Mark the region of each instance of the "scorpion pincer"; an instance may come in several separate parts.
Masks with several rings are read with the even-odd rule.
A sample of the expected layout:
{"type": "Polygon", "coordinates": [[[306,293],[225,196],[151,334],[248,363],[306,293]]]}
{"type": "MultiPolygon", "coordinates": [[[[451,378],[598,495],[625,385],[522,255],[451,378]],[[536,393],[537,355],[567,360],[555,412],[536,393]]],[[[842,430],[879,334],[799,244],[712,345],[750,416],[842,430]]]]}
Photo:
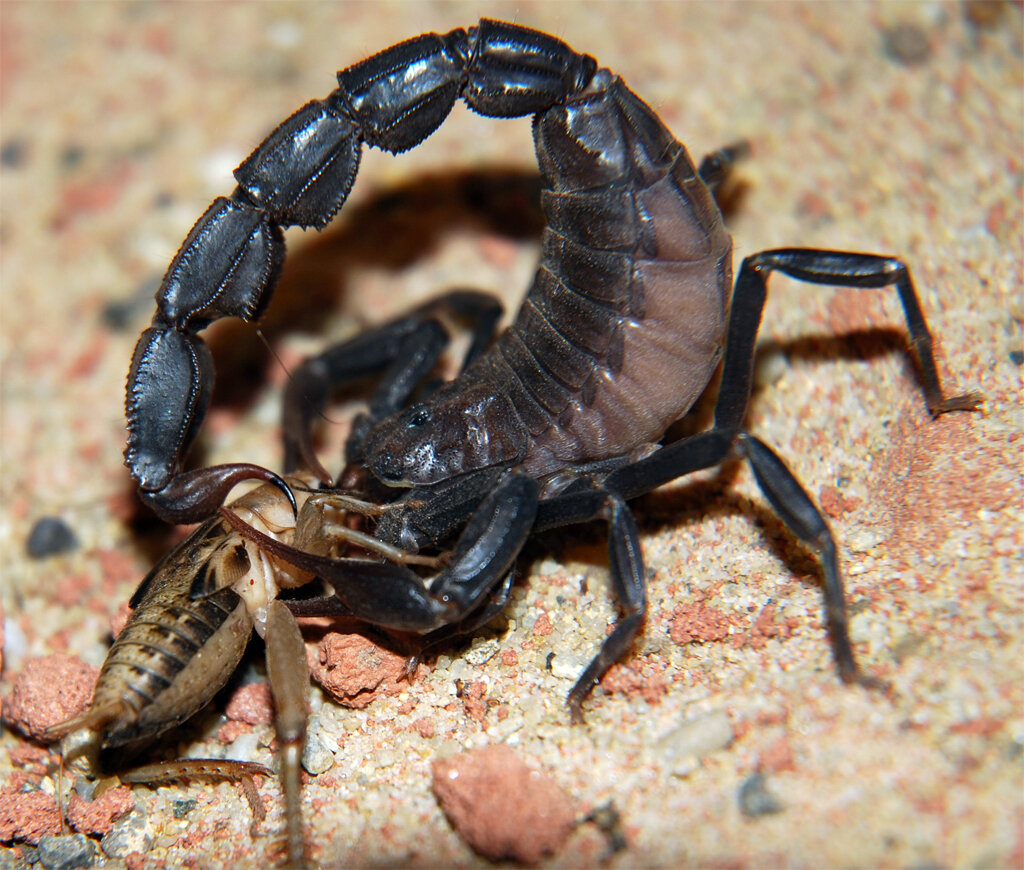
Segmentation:
{"type": "MultiPolygon", "coordinates": [[[[254,522],[241,547],[218,518],[209,522],[158,570],[195,556],[208,535],[218,576],[265,558],[320,578],[335,589],[328,599],[288,605],[295,611],[343,612],[384,628],[420,632],[429,643],[482,624],[507,600],[515,560],[529,534],[600,517],[608,526],[611,585],[624,613],[568,695],[571,716],[578,721],[585,697],[641,630],[646,608],[644,560],[629,500],[680,477],[734,458],[746,458],[768,502],[794,534],[818,554],[823,565],[825,614],[836,666],[843,681],[869,683],[852,655],[836,546],[820,511],[775,451],[743,427],[752,384],[754,347],[772,271],[814,284],[896,288],[904,310],[928,408],[934,414],[977,407],[975,394],[947,397],[940,384],[930,336],[908,268],[889,256],[800,248],[769,250],[745,258],[733,283],[731,240],[713,195],[741,149],[721,149],[698,167],[656,114],[613,73],[549,34],[486,19],[476,27],[414,37],[338,73],[339,87],[325,99],[310,102],[276,128],[237,169],[235,192],[215,200],[188,235],[157,290],[157,313],[137,345],[129,375],[127,464],[147,503],[168,521],[195,521],[213,512],[237,480],[257,476],[286,494],[289,481],[256,466],[230,465],[184,473],[179,469],[205,413],[213,379],[210,355],[196,333],[221,316],[256,319],[267,307],[283,258],[282,226],[324,227],[351,191],[363,143],[397,153],[417,145],[441,124],[459,97],[479,114],[502,118],[532,115],[545,221],[538,272],[511,327],[493,337],[501,306],[483,294],[459,291],[310,359],[297,371],[285,396],[286,473],[303,465],[327,485],[331,479],[313,453],[311,429],[332,389],[373,373],[380,383],[349,438],[341,484],[385,509],[371,532],[378,549],[451,551],[441,571],[426,579],[401,560],[349,559],[254,522]],[[434,390],[428,378],[448,340],[448,316],[475,320],[470,347],[457,379],[434,390]],[[710,430],[663,445],[665,430],[693,405],[720,364],[723,371],[710,430]]],[[[141,715],[117,702],[84,721],[114,731],[144,728],[141,715]]],[[[191,602],[222,596],[226,622],[240,593],[175,579],[173,594],[191,602]]],[[[274,691],[294,691],[300,668],[274,678],[274,691]]],[[[267,637],[287,607],[277,602],[268,605],[267,637]]],[[[140,612],[157,587],[151,576],[136,599],[140,612]]],[[[291,860],[302,860],[301,835],[290,835],[291,860]]],[[[250,521],[227,520],[236,531],[250,521]]]]}

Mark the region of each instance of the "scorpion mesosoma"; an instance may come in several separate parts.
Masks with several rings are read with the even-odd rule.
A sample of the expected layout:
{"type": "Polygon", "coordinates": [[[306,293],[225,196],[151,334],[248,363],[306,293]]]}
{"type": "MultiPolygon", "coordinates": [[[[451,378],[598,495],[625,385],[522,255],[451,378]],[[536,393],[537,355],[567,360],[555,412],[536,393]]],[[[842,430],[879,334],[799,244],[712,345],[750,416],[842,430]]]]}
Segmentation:
{"type": "Polygon", "coordinates": [[[868,683],[851,651],[836,547],[822,514],[774,450],[743,428],[751,389],[755,340],[773,270],[810,284],[897,289],[931,414],[977,408],[978,396],[943,394],[926,325],[908,267],[889,256],[799,248],[764,251],[744,259],[732,284],[732,245],[713,195],[737,153],[725,148],[695,167],[683,145],[619,77],[551,35],[487,19],[475,27],[414,37],[338,73],[339,87],[325,99],[310,102],[276,128],[236,170],[237,189],[215,200],[186,237],[156,294],[157,313],[138,343],[128,377],[126,463],[148,505],[171,522],[197,521],[214,513],[236,482],[253,477],[268,482],[259,495],[277,516],[271,523],[236,504],[205,524],[151,573],[133,600],[139,622],[165,581],[172,597],[223,611],[222,628],[169,656],[163,652],[181,633],[156,609],[148,664],[129,656],[122,674],[108,661],[111,684],[77,723],[94,729],[105,746],[153,736],[197,711],[238,661],[240,640],[219,640],[223,632],[247,634],[255,613],[265,607],[269,674],[278,702],[291,861],[302,861],[298,782],[304,711],[297,687],[306,673],[293,612],[339,612],[388,629],[419,632],[432,641],[483,624],[507,601],[515,559],[529,534],[598,518],[607,522],[612,589],[624,613],[568,695],[571,717],[579,721],[584,700],[608,668],[624,655],[643,624],[646,609],[643,558],[629,500],[680,477],[734,458],[746,458],[765,497],[793,534],[818,554],[824,571],[824,608],[834,659],[842,681],[868,683]],[[323,487],[313,513],[307,484],[246,463],[181,472],[180,467],[207,408],[213,377],[211,356],[197,333],[219,317],[258,318],[268,305],[284,256],[282,226],[324,227],[344,202],[353,184],[363,143],[396,153],[417,145],[442,123],[459,97],[481,115],[503,118],[532,115],[545,221],[539,270],[512,326],[493,339],[501,306],[481,294],[458,292],[311,359],[297,371],[285,396],[286,473],[304,464],[323,487]],[[349,438],[339,491],[313,453],[311,429],[331,389],[371,373],[381,382],[349,438]],[[326,512],[347,509],[341,488],[380,506],[369,544],[384,560],[338,558],[326,512]],[[259,562],[284,586],[316,576],[334,588],[333,596],[308,602],[246,604],[226,590],[259,562]],[[426,382],[448,339],[442,316],[453,314],[477,321],[461,375],[433,389],[426,382]],[[665,430],[694,404],[721,362],[722,376],[710,430],[662,446],[665,430]],[[407,565],[421,551],[442,551],[439,573],[425,579],[407,565]],[[138,679],[160,656],[176,664],[139,687],[138,679]],[[180,682],[190,669],[200,671],[204,689],[180,682]],[[201,648],[201,669],[184,663],[201,648]]]}

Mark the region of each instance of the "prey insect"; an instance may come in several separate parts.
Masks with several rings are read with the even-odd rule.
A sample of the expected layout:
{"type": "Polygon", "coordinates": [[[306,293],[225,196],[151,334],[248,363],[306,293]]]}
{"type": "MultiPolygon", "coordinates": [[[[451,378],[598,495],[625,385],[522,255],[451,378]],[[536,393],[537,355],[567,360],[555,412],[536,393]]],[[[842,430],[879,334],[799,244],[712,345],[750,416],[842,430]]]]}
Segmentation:
{"type": "MultiPolygon", "coordinates": [[[[475,27],[414,37],[338,73],[339,87],[325,99],[310,102],[276,128],[236,170],[237,189],[213,202],[188,235],[157,290],[157,313],[137,345],[129,375],[127,464],[146,503],[169,522],[198,521],[214,512],[237,482],[251,477],[269,482],[278,508],[310,503],[290,479],[254,465],[234,464],[183,472],[180,467],[205,415],[213,379],[212,360],[198,333],[221,316],[256,320],[267,307],[284,257],[282,226],[324,227],[342,206],[354,181],[364,143],[397,153],[419,144],[442,123],[458,98],[482,115],[503,118],[532,116],[545,222],[539,268],[512,326],[495,336],[501,306],[485,293],[457,292],[322,353],[299,368],[285,395],[286,474],[302,466],[329,490],[318,497],[321,513],[299,512],[321,535],[274,530],[241,517],[236,507],[201,528],[235,555],[215,549],[198,561],[226,566],[243,547],[251,566],[265,559],[287,576],[318,577],[334,590],[330,597],[288,606],[297,612],[343,613],[386,629],[421,633],[429,644],[478,627],[500,611],[509,596],[516,557],[534,532],[596,519],[607,522],[612,588],[623,614],[567,697],[571,717],[580,720],[585,699],[610,666],[625,655],[645,620],[646,598],[643,554],[629,501],[679,477],[738,458],[747,460],[765,497],[794,535],[818,554],[823,568],[826,624],[840,678],[871,684],[856,662],[850,641],[836,545],[821,512],[774,450],[745,428],[757,333],[772,271],[812,284],[896,288],[931,414],[976,408],[976,395],[947,396],[940,384],[929,332],[909,270],[892,256],[799,248],[764,251],[744,259],[733,282],[732,243],[713,195],[739,152],[717,151],[698,167],[657,115],[613,73],[551,35],[487,19],[475,27]],[[349,438],[339,487],[385,509],[374,520],[370,540],[383,559],[337,557],[320,515],[346,509],[313,449],[313,426],[332,390],[370,374],[380,382],[349,438]],[[449,339],[444,322],[451,316],[473,321],[472,339],[459,377],[437,388],[428,379],[449,339]],[[722,376],[710,430],[664,444],[665,430],[693,406],[720,365],[722,376]],[[410,567],[410,553],[445,553],[443,567],[431,573],[410,567]]],[[[300,667],[274,677],[272,636],[286,635],[282,649],[295,649],[297,630],[288,608],[269,593],[267,608],[268,665],[275,692],[296,693],[300,667]]],[[[237,565],[174,591],[193,607],[228,598],[222,609],[254,611],[223,592],[237,565]]],[[[133,729],[145,718],[152,737],[204,700],[197,694],[178,708],[126,713],[133,729]]],[[[302,861],[297,784],[287,780],[291,861],[302,861]]],[[[285,751],[301,746],[300,705],[285,698],[278,710],[291,710],[285,751]]],[[[218,678],[234,667],[232,654],[206,656],[218,678]]],[[[151,578],[136,597],[139,613],[157,587],[151,578]]]]}

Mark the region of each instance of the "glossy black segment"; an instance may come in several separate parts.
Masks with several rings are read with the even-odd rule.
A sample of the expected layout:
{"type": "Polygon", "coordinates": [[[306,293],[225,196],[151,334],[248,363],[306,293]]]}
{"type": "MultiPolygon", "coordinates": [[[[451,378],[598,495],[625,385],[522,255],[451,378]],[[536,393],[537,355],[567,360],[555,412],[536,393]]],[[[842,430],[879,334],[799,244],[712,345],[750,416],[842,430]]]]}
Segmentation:
{"type": "Polygon", "coordinates": [[[437,129],[449,114],[465,83],[465,31],[457,30],[444,36],[432,32],[400,43],[338,73],[339,89],[353,118],[358,122],[363,137],[369,144],[397,153],[415,146],[437,129]]]}
{"type": "Polygon", "coordinates": [[[506,118],[535,114],[545,110],[585,88],[597,69],[596,61],[591,57],[577,53],[562,41],[545,33],[505,22],[483,19],[477,28],[471,28],[469,36],[472,51],[471,72],[464,94],[467,104],[481,115],[506,118]]]}
{"type": "Polygon", "coordinates": [[[542,245],[542,264],[578,294],[594,302],[623,311],[628,308],[630,281],[634,264],[631,257],[617,252],[597,250],[567,238],[551,233],[545,233],[542,245]]]}
{"type": "Polygon", "coordinates": [[[614,78],[607,70],[601,70],[595,80],[596,90],[574,100],[570,106],[559,105],[535,117],[534,136],[538,161],[545,186],[559,193],[598,190],[616,186],[629,190],[631,167],[629,161],[631,151],[614,98],[607,91],[614,78]]]}
{"type": "Polygon", "coordinates": [[[722,382],[715,414],[716,426],[727,429],[740,429],[749,399],[752,384],[754,346],[767,294],[767,277],[773,271],[779,271],[795,279],[815,284],[867,288],[895,286],[903,307],[914,353],[919,365],[927,406],[933,415],[960,410],[976,410],[982,398],[974,393],[946,397],[942,389],[933,352],[932,341],[909,270],[897,259],[881,255],[806,248],[790,248],[764,251],[746,258],[741,265],[733,295],[722,382]]]}
{"type": "Polygon", "coordinates": [[[617,107],[615,115],[623,126],[626,140],[631,148],[630,164],[636,167],[637,176],[631,181],[638,186],[651,184],[659,179],[666,168],[672,165],[683,148],[654,111],[619,78],[615,77],[608,90],[617,107]]]}
{"type": "Polygon", "coordinates": [[[316,100],[309,103],[282,123],[234,172],[235,178],[253,202],[262,207],[278,225],[322,228],[327,224],[345,201],[355,180],[361,155],[359,128],[351,118],[327,101],[316,100]]]}
{"type": "Polygon", "coordinates": [[[527,345],[538,360],[543,360],[544,367],[562,384],[570,390],[579,390],[594,371],[595,357],[571,341],[556,328],[545,316],[542,310],[529,299],[524,304],[517,321],[511,328],[521,342],[527,345]]]}
{"type": "Polygon", "coordinates": [[[603,188],[592,191],[557,192],[549,189],[542,191],[541,204],[547,223],[547,231],[571,240],[592,250],[630,253],[637,246],[640,230],[633,194],[624,188],[603,188]]]}
{"type": "Polygon", "coordinates": [[[457,542],[453,557],[432,586],[432,593],[441,600],[455,605],[460,613],[469,614],[508,572],[533,528],[538,502],[538,482],[523,474],[513,473],[507,476],[478,505],[457,542]]]}
{"type": "Polygon", "coordinates": [[[574,397],[569,389],[553,376],[542,359],[534,354],[529,346],[521,339],[519,331],[513,331],[506,337],[501,346],[503,356],[509,367],[518,377],[519,382],[533,400],[550,417],[556,418],[574,397]]]}
{"type": "Polygon", "coordinates": [[[208,518],[222,505],[233,487],[246,480],[261,480],[275,485],[286,495],[295,513],[296,507],[294,496],[287,484],[279,475],[259,466],[245,463],[214,466],[178,473],[161,489],[154,491],[140,491],[139,498],[162,519],[173,524],[188,524],[208,518]]]}
{"type": "MultiPolygon", "coordinates": [[[[821,561],[825,579],[823,590],[825,616],[837,669],[844,682],[862,681],[849,638],[844,588],[838,562],[836,547],[824,517],[795,477],[778,456],[765,444],[754,436],[743,434],[739,438],[737,443],[746,456],[762,491],[768,499],[776,513],[797,537],[817,553],[821,561]]],[[[876,681],[868,676],[863,681],[870,686],[876,681]]]]}
{"type": "Polygon", "coordinates": [[[204,342],[197,336],[171,328],[151,327],[140,336],[129,371],[126,400],[126,414],[129,434],[125,457],[126,463],[143,490],[158,490],[166,486],[174,472],[177,459],[187,451],[195,434],[191,424],[205,414],[213,379],[212,359],[204,342]]]}
{"type": "Polygon", "coordinates": [[[156,296],[160,319],[181,328],[196,330],[221,317],[236,316],[248,321],[257,318],[266,307],[284,259],[284,240],[280,230],[261,208],[233,199],[218,197],[194,226],[171,263],[156,296]]]}
{"type": "Polygon", "coordinates": [[[483,498],[492,490],[508,472],[504,467],[496,467],[470,473],[433,487],[409,490],[404,499],[406,505],[403,510],[387,512],[377,524],[376,533],[380,539],[411,551],[415,551],[439,541],[444,541],[463,525],[483,498]]]}
{"type": "Polygon", "coordinates": [[[735,163],[749,156],[751,152],[750,142],[740,141],[716,150],[705,156],[700,165],[698,173],[702,181],[710,190],[715,191],[729,176],[735,163]]]}

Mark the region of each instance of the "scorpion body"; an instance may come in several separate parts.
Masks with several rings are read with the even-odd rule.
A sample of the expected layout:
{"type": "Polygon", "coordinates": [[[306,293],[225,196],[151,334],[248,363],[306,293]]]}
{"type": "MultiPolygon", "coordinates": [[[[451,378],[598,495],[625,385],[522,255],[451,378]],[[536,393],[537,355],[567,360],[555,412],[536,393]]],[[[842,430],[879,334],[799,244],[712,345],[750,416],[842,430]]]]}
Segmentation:
{"type": "MultiPolygon", "coordinates": [[[[939,383],[930,337],[908,269],[890,256],[788,248],[754,254],[742,263],[733,289],[730,239],[712,194],[737,152],[724,148],[696,168],[685,150],[651,109],[615,75],[554,37],[516,25],[485,20],[476,27],[414,37],[338,73],[339,87],[324,100],[310,102],[276,128],[236,170],[237,190],[214,201],[185,239],[157,293],[157,314],[138,342],[129,374],[127,464],[146,502],[168,521],[197,521],[214,512],[238,480],[267,480],[278,517],[258,522],[237,507],[208,522],[155,569],[133,601],[140,627],[144,610],[156,615],[160,636],[177,638],[176,616],[157,605],[165,575],[170,595],[222,609],[243,635],[263,606],[234,602],[253,568],[270,560],[290,585],[317,576],[335,591],[322,601],[281,603],[266,592],[268,661],[274,693],[294,694],[303,669],[296,665],[275,674],[274,649],[302,644],[289,612],[339,612],[389,629],[419,632],[431,643],[487,622],[507,600],[517,555],[532,532],[598,518],[608,522],[611,583],[624,613],[568,696],[572,717],[579,720],[584,699],[611,664],[621,658],[642,626],[646,605],[643,557],[629,500],[678,477],[735,458],[747,459],[766,498],[795,535],[818,553],[823,566],[825,611],[835,661],[843,681],[873,684],[857,667],[849,640],[836,546],[819,510],[777,454],[743,427],[751,386],[755,340],[772,270],[810,283],[898,289],[931,413],[975,408],[976,395],[946,397],[939,383]],[[210,354],[196,333],[221,316],[257,319],[266,308],[284,257],[281,226],[323,227],[343,204],[353,184],[363,143],[397,153],[418,144],[442,123],[458,98],[483,115],[506,118],[532,115],[546,223],[538,272],[513,325],[493,340],[500,307],[485,295],[459,291],[309,360],[296,372],[284,398],[286,473],[304,464],[327,489],[312,502],[306,485],[259,467],[240,464],[183,472],[179,468],[205,414],[213,378],[210,354]],[[371,373],[381,380],[349,439],[341,485],[382,506],[367,545],[386,559],[340,558],[326,513],[348,509],[312,450],[312,426],[331,389],[371,373]],[[461,376],[436,390],[424,385],[448,339],[442,320],[448,313],[476,320],[461,376]],[[694,405],[721,361],[722,379],[711,430],[662,446],[665,429],[694,405]],[[430,577],[410,567],[420,550],[441,551],[443,567],[430,577]]],[[[75,723],[101,729],[109,744],[121,730],[148,737],[188,716],[209,697],[198,693],[149,715],[118,699],[121,689],[75,723]]],[[[301,862],[296,746],[301,746],[301,702],[285,702],[288,761],[289,855],[301,862]]],[[[222,683],[241,655],[237,644],[195,639],[209,673],[222,683]]],[[[119,640],[110,657],[119,661],[131,642],[119,640]]]]}

